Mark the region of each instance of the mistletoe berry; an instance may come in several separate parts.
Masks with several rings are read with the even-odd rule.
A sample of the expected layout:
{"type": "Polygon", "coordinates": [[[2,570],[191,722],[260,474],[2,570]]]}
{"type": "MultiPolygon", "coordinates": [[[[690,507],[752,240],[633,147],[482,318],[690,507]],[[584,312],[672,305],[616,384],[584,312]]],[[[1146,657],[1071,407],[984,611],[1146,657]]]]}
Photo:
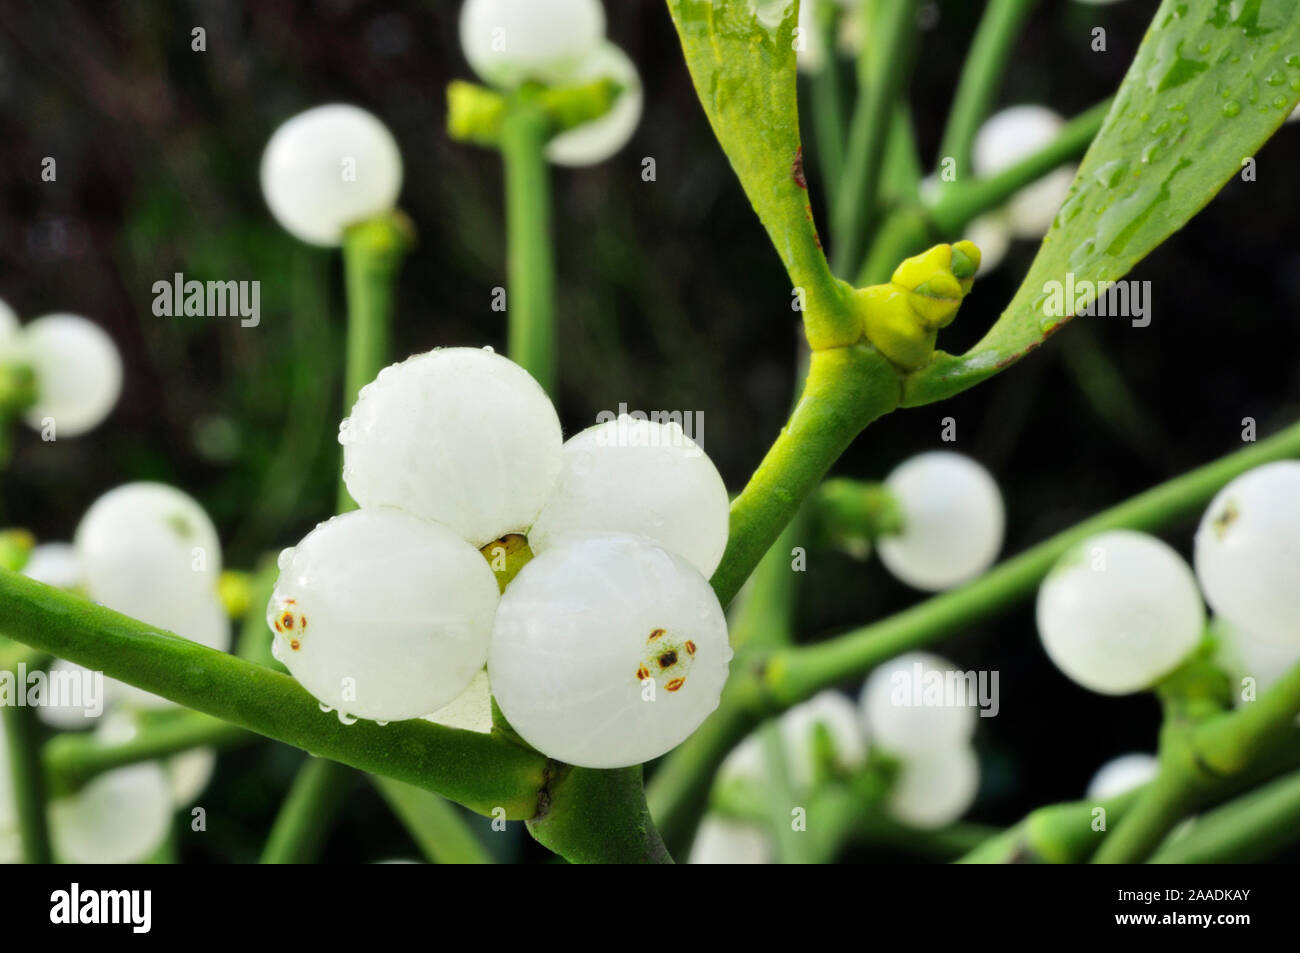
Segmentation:
{"type": "Polygon", "coordinates": [[[1099,693],[1121,695],[1146,689],[1178,666],[1199,643],[1205,626],[1205,613],[1192,571],[1177,553],[1164,542],[1142,533],[1121,530],[1101,534],[1083,543],[1062,558],[1040,587],[1036,610],[1039,633],[1046,652],[1059,669],[1077,683],[1099,693]]]}
{"type": "Polygon", "coordinates": [[[894,470],[885,481],[887,489],[895,496],[903,523],[900,533],[882,537],[877,544],[882,563],[900,580],[917,588],[932,591],[944,590],[974,577],[991,566],[1002,546],[1005,518],[1001,495],[994,479],[981,465],[966,456],[946,451],[935,451],[915,456],[894,470]]]}
{"type": "Polygon", "coordinates": [[[605,161],[624,147],[633,135],[640,120],[643,107],[643,95],[639,74],[631,59],[616,45],[606,42],[594,50],[574,73],[573,81],[580,82],[608,78],[614,80],[621,90],[610,109],[605,115],[557,135],[547,144],[546,155],[550,162],[565,166],[589,166],[605,161]]]}
{"type": "Polygon", "coordinates": [[[1195,556],[1196,571],[1207,600],[1216,613],[1256,638],[1300,647],[1300,461],[1282,461],[1258,467],[1232,481],[1217,494],[1206,511],[1196,535],[1195,556]]]}
{"type": "Polygon", "coordinates": [[[342,423],[339,439],[344,448],[344,477],[349,493],[362,507],[395,506],[448,527],[477,548],[511,533],[527,532],[551,492],[562,465],[562,434],[556,411],[538,383],[517,364],[486,349],[448,348],[421,354],[386,369],[361,392],[349,418],[342,423]]]}
{"type": "Polygon", "coordinates": [[[503,87],[516,86],[527,80],[554,83],[567,81],[585,58],[604,39],[605,23],[604,11],[598,0],[467,0],[461,10],[459,32],[462,49],[472,69],[486,82],[503,87]]]}
{"type": "Polygon", "coordinates": [[[708,583],[688,561],[647,540],[628,536],[595,536],[550,549],[529,562],[505,591],[493,630],[488,668],[492,691],[508,722],[526,741],[551,758],[586,767],[611,768],[637,764],[662,755],[690,735],[718,704],[731,656],[723,610],[708,583]]]}
{"type": "Polygon", "coordinates": [[[402,184],[402,160],[395,141],[386,127],[373,115],[357,107],[340,103],[312,108],[289,119],[276,130],[267,144],[261,163],[261,187],[268,206],[279,223],[294,236],[307,243],[324,246],[341,245],[345,228],[392,211],[402,184]]]}
{"type": "Polygon", "coordinates": [[[722,478],[703,450],[674,422],[662,423],[623,415],[578,433],[564,444],[563,467],[557,484],[528,536],[533,551],[539,553],[582,536],[603,533],[627,533],[651,539],[690,562],[702,574],[710,577],[720,561],[728,539],[729,499],[722,478]]]}
{"type": "Polygon", "coordinates": [[[976,713],[966,698],[951,697],[948,689],[951,684],[962,686],[964,681],[950,679],[948,674],[959,671],[954,664],[936,655],[914,652],[899,656],[872,672],[863,687],[859,702],[859,710],[866,735],[888,751],[899,754],[936,750],[949,750],[967,742],[974,732],[976,713]]]}
{"type": "Polygon", "coordinates": [[[94,428],[107,417],[118,399],[122,385],[122,361],[111,338],[99,327],[83,317],[69,314],[51,314],[34,320],[22,328],[18,341],[19,353],[32,366],[36,385],[36,400],[26,411],[25,420],[38,431],[52,421],[57,436],[77,436],[94,428]]]}
{"type": "Polygon", "coordinates": [[[376,508],[351,512],[322,523],[296,546],[281,555],[279,580],[267,608],[267,621],[274,634],[275,655],[320,703],[348,715],[383,721],[417,718],[436,711],[461,694],[484,664],[498,596],[496,580],[482,555],[449,529],[394,508],[376,508]]]}

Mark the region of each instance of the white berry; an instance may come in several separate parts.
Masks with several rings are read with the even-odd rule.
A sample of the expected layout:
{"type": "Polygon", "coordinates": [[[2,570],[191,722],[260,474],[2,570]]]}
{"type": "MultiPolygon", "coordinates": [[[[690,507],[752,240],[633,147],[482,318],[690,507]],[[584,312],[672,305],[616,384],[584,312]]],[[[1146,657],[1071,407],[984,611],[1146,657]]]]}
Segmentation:
{"type": "Polygon", "coordinates": [[[898,579],[918,589],[939,592],[978,576],[994,562],[1002,544],[1005,525],[1004,506],[996,483],[986,469],[968,457],[948,451],[934,451],[915,456],[893,470],[884,483],[898,503],[903,525],[899,533],[880,538],[877,546],[882,562],[898,579]]]}
{"type": "Polygon", "coordinates": [[[1085,797],[1094,800],[1104,800],[1124,794],[1145,784],[1155,778],[1158,768],[1157,760],[1153,755],[1142,753],[1131,753],[1114,758],[1100,767],[1089,783],[1085,797]]]}
{"type": "Polygon", "coordinates": [[[1120,529],[1101,534],[1077,546],[1058,563],[1039,588],[1036,613],[1039,632],[1045,650],[1057,667],[1075,682],[1098,693],[1121,695],[1143,690],[1178,666],[1199,643],[1205,626],[1204,608],[1190,568],[1172,548],[1152,536],[1120,529]]]}
{"type": "Polygon", "coordinates": [[[586,767],[611,768],[637,764],[662,755],[690,735],[717,706],[732,654],[723,610],[704,577],[682,558],[638,537],[593,537],[546,551],[527,564],[504,592],[493,633],[488,668],[493,693],[508,722],[527,742],[554,759],[586,767]]]}
{"type": "Polygon", "coordinates": [[[975,799],[979,783],[979,764],[973,749],[968,745],[958,745],[947,750],[941,749],[911,754],[904,758],[898,776],[890,793],[889,808],[894,817],[908,825],[924,829],[939,828],[952,823],[964,815],[975,799]]]}
{"type": "Polygon", "coordinates": [[[598,0],[467,0],[461,10],[459,32],[462,49],[472,69],[486,82],[503,87],[515,86],[528,79],[554,84],[568,81],[584,59],[603,40],[605,28],[604,10],[598,0]]]}
{"type": "Polygon", "coordinates": [[[589,166],[605,161],[624,147],[631,138],[640,121],[643,107],[643,92],[637,69],[626,53],[614,44],[606,42],[591,53],[574,73],[573,82],[578,83],[608,78],[620,84],[622,90],[605,115],[557,135],[546,146],[546,156],[552,163],[565,166],[589,166]]]}
{"type": "Polygon", "coordinates": [[[1216,659],[1233,681],[1233,698],[1239,703],[1249,697],[1257,697],[1268,690],[1286,673],[1300,664],[1300,640],[1289,642],[1258,638],[1221,618],[1217,618],[1211,623],[1219,641],[1216,659]],[[1253,679],[1253,685],[1242,684],[1246,678],[1253,679]],[[1246,692],[1248,687],[1253,687],[1253,696],[1246,692]]]}
{"type": "Polygon", "coordinates": [[[445,527],[390,507],[350,512],[321,524],[281,558],[281,573],[267,610],[278,657],[313,696],[338,712],[381,721],[411,719],[433,712],[462,694],[484,663],[499,591],[485,557],[445,527]]]}
{"type": "Polygon", "coordinates": [[[645,536],[686,559],[705,576],[710,576],[720,563],[728,538],[729,502],[725,485],[710,459],[676,422],[664,423],[623,415],[578,433],[564,444],[563,469],[553,494],[546,503],[529,534],[529,543],[535,554],[590,534],[613,533],[645,536]]]}
{"type": "Polygon", "coordinates": [[[395,506],[447,526],[478,548],[508,533],[523,533],[532,525],[552,489],[561,468],[562,434],[557,414],[542,388],[522,367],[486,349],[448,348],[417,355],[382,371],[377,379],[363,388],[349,418],[342,423],[339,438],[344,447],[344,476],[349,493],[362,507],[395,506]]]}
{"type": "MultiPolygon", "coordinates": [[[[976,176],[989,177],[1007,169],[1051,143],[1058,135],[1064,123],[1061,117],[1047,107],[1027,104],[1008,108],[990,117],[977,132],[973,147],[973,165],[976,176]]],[[[1075,167],[1058,168],[1017,193],[1006,206],[1013,232],[1020,238],[1038,239],[1048,230],[1067,196],[1075,174],[1075,167]]]]}
{"type": "Polygon", "coordinates": [[[976,701],[965,694],[966,681],[954,664],[936,655],[913,651],[897,657],[874,670],[864,685],[859,700],[859,710],[865,735],[886,750],[900,756],[936,750],[949,750],[968,742],[974,732],[977,715],[974,705],[976,701]]]}
{"type": "Polygon", "coordinates": [[[25,421],[38,431],[52,421],[55,436],[77,436],[94,428],[111,412],[121,392],[123,373],[121,359],[113,341],[101,328],[83,317],[69,314],[51,314],[32,321],[21,330],[19,344],[23,356],[33,368],[36,385],[36,401],[25,413],[25,421]]]}
{"type": "Polygon", "coordinates": [[[62,862],[85,864],[121,864],[144,860],[161,846],[170,830],[173,806],[171,791],[162,767],[157,762],[145,762],[105,773],[93,779],[74,795],[51,802],[49,809],[51,833],[55,853],[62,862]]]}
{"type": "Polygon", "coordinates": [[[329,104],[310,109],[287,120],[274,132],[263,154],[260,173],[263,195],[273,215],[286,230],[304,242],[325,246],[340,245],[345,228],[392,211],[402,184],[402,159],[394,138],[380,120],[358,107],[342,104],[329,104]]]}
{"type": "Polygon", "coordinates": [[[1217,494],[1206,511],[1196,535],[1195,552],[1196,571],[1208,602],[1216,613],[1258,638],[1300,646],[1300,461],[1281,461],[1260,466],[1234,479],[1217,494]]]}
{"type": "Polygon", "coordinates": [[[157,626],[182,625],[200,598],[212,594],[221,569],[221,550],[215,527],[200,505],[182,491],[163,484],[142,482],[122,485],[102,495],[86,512],[75,532],[75,543],[89,597],[109,607],[157,626]]]}
{"type": "Polygon", "coordinates": [[[781,716],[780,726],[791,785],[797,790],[807,789],[814,781],[816,759],[814,742],[817,726],[823,726],[829,735],[836,768],[846,773],[862,765],[866,758],[866,746],[860,725],[857,708],[851,699],[838,692],[828,690],[820,693],[808,701],[793,707],[781,716]]]}
{"type": "Polygon", "coordinates": [[[768,864],[773,862],[774,852],[771,838],[761,827],[707,814],[701,821],[690,850],[688,864],[768,864]]]}
{"type": "Polygon", "coordinates": [[[53,542],[36,545],[32,550],[22,570],[22,574],[50,586],[66,590],[76,589],[82,582],[82,574],[80,562],[75,548],[71,543],[53,542]]]}

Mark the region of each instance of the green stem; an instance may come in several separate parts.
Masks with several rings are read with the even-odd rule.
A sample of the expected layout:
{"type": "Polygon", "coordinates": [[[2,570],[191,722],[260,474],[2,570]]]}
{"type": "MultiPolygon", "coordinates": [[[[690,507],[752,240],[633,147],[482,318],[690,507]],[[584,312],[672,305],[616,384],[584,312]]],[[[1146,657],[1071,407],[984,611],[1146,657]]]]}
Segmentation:
{"type": "Polygon", "coordinates": [[[512,360],[524,367],[550,395],[555,393],[556,377],[555,267],[551,233],[551,187],[544,149],[551,128],[546,115],[535,103],[516,98],[512,103],[502,125],[501,151],[505,168],[508,276],[508,352],[512,360]]]}
{"type": "Polygon", "coordinates": [[[548,763],[542,756],[494,736],[444,727],[418,719],[381,726],[365,719],[346,726],[333,714],[320,712],[319,703],[292,678],[225,653],[218,652],[14,573],[0,570],[0,626],[7,635],[42,650],[270,738],[371,773],[393,777],[438,793],[488,816],[495,807],[504,807],[508,818],[523,819],[535,814],[548,763]]]}
{"type": "MultiPolygon", "coordinates": [[[[394,295],[397,272],[412,240],[413,231],[407,219],[399,212],[354,225],[345,232],[343,251],[348,317],[343,400],[345,414],[350,411],[362,387],[369,383],[390,360],[390,332],[394,309],[394,295]]],[[[338,512],[356,508],[340,478],[338,512]]]]}
{"type": "Polygon", "coordinates": [[[309,756],[296,778],[272,828],[260,860],[264,864],[298,864],[315,862],[322,851],[328,831],[347,798],[356,775],[350,768],[329,760],[309,756]]]}
{"type": "Polygon", "coordinates": [[[899,397],[897,370],[878,351],[863,345],[813,351],[804,391],[789,420],[742,492],[736,497],[731,506],[730,534],[723,559],[711,582],[723,605],[728,604],[800,506],[851,442],[869,423],[896,407],[899,397]]]}
{"type": "Polygon", "coordinates": [[[492,859],[480,841],[451,804],[439,796],[413,786],[387,778],[375,777],[372,781],[392,810],[405,825],[428,860],[440,864],[490,864],[492,859]]]}
{"type": "Polygon", "coordinates": [[[50,864],[52,857],[47,820],[46,791],[36,735],[38,730],[35,707],[0,706],[0,715],[7,740],[10,779],[12,783],[15,819],[21,840],[23,861],[30,864],[50,864]]]}
{"type": "Polygon", "coordinates": [[[978,129],[988,115],[996,98],[998,87],[1010,57],[1010,53],[1023,24],[1034,5],[1035,0],[991,0],[986,8],[965,61],[939,150],[940,159],[955,159],[958,178],[971,177],[972,148],[978,129]]]}
{"type": "Polygon", "coordinates": [[[845,161],[832,218],[833,253],[832,269],[837,276],[851,274],[861,261],[885,158],[890,123],[910,73],[914,51],[918,7],[917,0],[894,0],[884,6],[879,21],[871,23],[871,38],[863,47],[864,62],[859,68],[859,97],[851,122],[845,161]]]}
{"type": "Polygon", "coordinates": [[[572,863],[673,863],[672,859],[652,821],[646,805],[641,767],[601,770],[561,766],[546,788],[542,809],[527,825],[537,841],[572,863]]]}
{"type": "Polygon", "coordinates": [[[1293,772],[1197,818],[1189,831],[1167,842],[1150,858],[1150,862],[1163,864],[1254,863],[1266,861],[1300,841],[1300,772],[1293,772]]]}
{"type": "Polygon", "coordinates": [[[65,796],[74,792],[102,773],[144,761],[165,758],[198,747],[225,749],[256,740],[257,735],[221,720],[197,712],[180,711],[162,721],[145,725],[128,741],[107,745],[88,733],[68,733],[55,736],[44,747],[42,758],[50,790],[54,796],[65,796]]]}
{"type": "Polygon", "coordinates": [[[1085,152],[1097,134],[1111,106],[1111,99],[1094,106],[1068,122],[1053,141],[1043,148],[999,173],[983,179],[946,185],[931,211],[931,218],[940,233],[946,235],[958,234],[974,218],[1001,205],[1023,188],[1054,170],[1063,163],[1085,152]]]}
{"type": "Polygon", "coordinates": [[[1295,424],[1278,434],[1158,486],[1069,529],[1004,562],[972,582],[929,599],[894,616],[821,643],[779,651],[770,659],[766,672],[767,687],[776,702],[786,707],[845,679],[862,675],[878,664],[905,651],[927,645],[949,634],[988,618],[1030,596],[1055,562],[1074,545],[1101,531],[1122,528],[1151,531],[1196,514],[1231,479],[1266,462],[1300,456],[1300,424],[1295,424]]]}
{"type": "Polygon", "coordinates": [[[848,119],[843,88],[844,77],[835,48],[839,14],[838,4],[827,0],[802,0],[819,3],[817,27],[825,57],[823,68],[810,79],[813,128],[828,206],[835,207],[844,164],[845,142],[845,127],[848,119]]]}

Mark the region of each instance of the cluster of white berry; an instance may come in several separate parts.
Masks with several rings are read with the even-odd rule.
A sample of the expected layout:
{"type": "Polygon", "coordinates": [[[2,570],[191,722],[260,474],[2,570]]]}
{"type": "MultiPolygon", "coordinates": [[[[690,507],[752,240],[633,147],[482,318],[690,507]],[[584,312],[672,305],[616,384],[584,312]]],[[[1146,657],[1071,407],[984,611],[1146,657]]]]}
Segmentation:
{"type": "MultiPolygon", "coordinates": [[[[200,505],[178,489],[156,483],[132,483],[108,491],[89,508],[76,530],[74,544],[51,542],[35,546],[22,570],[25,575],[61,589],[79,592],[108,607],[217,650],[229,650],[229,622],[215,587],[222,563],[217,531],[200,505]]],[[[54,850],[61,861],[78,863],[126,863],[147,859],[165,843],[175,811],[193,804],[212,776],[216,757],[212,748],[198,748],[158,761],[145,762],[102,773],[72,795],[53,800],[48,807],[54,850]]],[[[79,704],[46,704],[36,710],[40,719],[63,732],[93,727],[96,740],[105,744],[124,744],[135,734],[141,713],[174,707],[171,702],[116,680],[103,678],[103,692],[94,702],[99,718],[84,695],[79,704]]],[[[6,761],[0,757],[0,861],[12,859],[18,845],[13,835],[6,761]]],[[[90,677],[83,667],[58,659],[50,667],[51,684],[90,677]]]]}
{"type": "Polygon", "coordinates": [[[599,0],[469,0],[462,6],[459,29],[462,48],[470,67],[487,83],[507,90],[533,80],[550,86],[575,85],[607,78],[617,82],[621,91],[607,114],[555,136],[547,145],[547,159],[562,166],[588,166],[604,161],[623,147],[637,128],[643,107],[643,95],[638,70],[623,50],[605,38],[605,15],[599,0]]]}
{"type": "MultiPolygon", "coordinates": [[[[920,830],[942,827],[959,819],[975,800],[979,782],[979,762],[971,743],[977,713],[969,704],[927,696],[927,684],[956,669],[950,662],[927,653],[907,653],[876,669],[863,686],[857,706],[840,692],[826,691],[782,714],[779,725],[790,786],[797,797],[809,794],[814,784],[817,757],[816,732],[824,729],[831,744],[835,772],[845,776],[866,764],[869,749],[892,759],[898,765],[884,809],[897,821],[920,830]]],[[[705,819],[693,844],[690,863],[765,863],[773,855],[768,832],[752,825],[710,815],[705,819]]],[[[719,785],[740,778],[763,785],[770,771],[760,737],[752,734],[730,753],[719,772],[719,785]]]]}
{"type": "Polygon", "coordinates": [[[268,608],[274,653],[324,706],[345,715],[385,722],[426,716],[461,727],[483,727],[488,689],[514,730],[539,751],[570,764],[607,768],[639,763],[664,753],[689,735],[718,703],[731,655],[723,611],[707,581],[727,544],[729,503],[724,484],[707,456],[676,424],[622,417],[592,427],[564,442],[556,412],[540,386],[521,367],[487,349],[449,348],[423,353],[386,369],[364,389],[340,430],[346,487],[361,508],[324,522],[280,558],[281,575],[268,608]],[[491,565],[505,555],[508,536],[525,534],[534,556],[501,593],[491,565]]]}
{"type": "Polygon", "coordinates": [[[10,307],[0,300],[0,364],[31,368],[35,399],[24,411],[24,419],[33,429],[42,430],[53,421],[55,437],[80,435],[94,428],[110,413],[120,394],[123,374],[120,356],[111,338],[99,327],[83,317],[61,313],[45,315],[22,326],[10,307]]]}
{"type": "Polygon", "coordinates": [[[1065,555],[1040,587],[1037,606],[1038,629],[1045,649],[1058,668],[1082,686],[1105,694],[1124,694],[1148,689],[1175,669],[1200,645],[1207,627],[1201,592],[1216,613],[1224,667],[1261,689],[1300,661],[1300,462],[1284,461],[1264,465],[1239,476],[1220,491],[1204,514],[1195,538],[1195,573],[1171,547],[1154,537],[1131,531],[1113,531],[1090,538],[1065,555]]]}

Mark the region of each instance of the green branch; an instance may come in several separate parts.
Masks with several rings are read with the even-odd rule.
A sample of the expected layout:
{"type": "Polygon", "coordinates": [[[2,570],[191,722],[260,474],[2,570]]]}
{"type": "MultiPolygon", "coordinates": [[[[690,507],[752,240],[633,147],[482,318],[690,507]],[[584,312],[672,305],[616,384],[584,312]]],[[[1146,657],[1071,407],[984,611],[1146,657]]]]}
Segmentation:
{"type": "Polygon", "coordinates": [[[880,20],[871,24],[870,38],[864,45],[859,73],[859,98],[851,121],[845,159],[832,216],[833,257],[832,272],[841,276],[853,273],[861,262],[887,150],[887,140],[891,122],[911,71],[917,25],[917,0],[893,0],[882,7],[880,20]]]}
{"type": "Polygon", "coordinates": [[[35,708],[6,705],[0,708],[0,720],[7,739],[10,778],[12,783],[15,817],[21,841],[23,861],[30,864],[47,864],[52,859],[47,817],[46,789],[36,736],[38,728],[35,708]]]}
{"type": "Polygon", "coordinates": [[[1150,863],[1173,864],[1257,863],[1266,861],[1300,841],[1300,771],[1295,771],[1196,818],[1190,830],[1166,842],[1150,859],[1150,863]]]}
{"type": "Polygon", "coordinates": [[[1034,5],[1035,0],[990,0],[982,17],[964,64],[939,150],[940,159],[953,158],[959,178],[972,177],[972,148],[978,129],[990,112],[997,95],[998,85],[1011,58],[1012,48],[1023,25],[1034,5]]]}
{"type": "Polygon", "coordinates": [[[344,726],[334,714],[320,712],[319,703],[292,678],[195,643],[16,574],[0,570],[0,629],[14,639],[264,736],[368,772],[388,776],[431,790],[485,815],[502,806],[509,818],[524,819],[535,814],[548,763],[542,756],[493,736],[444,727],[418,719],[382,726],[366,720],[344,726]]]}
{"type": "Polygon", "coordinates": [[[529,830],[537,841],[573,863],[673,863],[647,808],[640,766],[624,769],[600,770],[560,766],[545,788],[541,810],[528,823],[529,830]]]}
{"type": "Polygon", "coordinates": [[[296,776],[288,795],[281,807],[263,850],[260,862],[264,864],[300,864],[317,862],[334,819],[345,803],[357,778],[355,773],[345,766],[322,758],[309,757],[296,776]]]}
{"type": "Polygon", "coordinates": [[[508,277],[508,351],[510,358],[528,370],[551,396],[556,393],[555,266],[551,234],[551,189],[544,147],[550,135],[550,124],[544,111],[535,103],[519,98],[512,99],[502,125],[501,152],[505,168],[508,277]]]}

